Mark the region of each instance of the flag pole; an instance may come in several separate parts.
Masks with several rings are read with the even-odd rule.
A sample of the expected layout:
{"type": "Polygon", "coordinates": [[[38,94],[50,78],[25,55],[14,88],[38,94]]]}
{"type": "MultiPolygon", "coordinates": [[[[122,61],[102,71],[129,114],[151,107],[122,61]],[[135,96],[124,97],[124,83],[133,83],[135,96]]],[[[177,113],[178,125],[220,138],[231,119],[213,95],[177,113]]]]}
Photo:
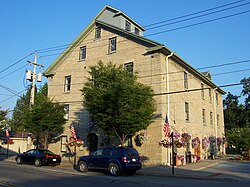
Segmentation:
{"type": "Polygon", "coordinates": [[[172,175],[174,175],[174,161],[175,157],[174,152],[174,141],[173,130],[171,134],[172,144],[172,175]]]}

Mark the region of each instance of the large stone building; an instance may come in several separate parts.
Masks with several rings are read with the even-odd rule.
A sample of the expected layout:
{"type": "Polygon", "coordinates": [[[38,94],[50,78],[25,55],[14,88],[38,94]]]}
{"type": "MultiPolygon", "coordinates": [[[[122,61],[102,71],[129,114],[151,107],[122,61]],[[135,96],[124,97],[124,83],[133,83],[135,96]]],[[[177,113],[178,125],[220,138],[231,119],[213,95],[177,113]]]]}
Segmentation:
{"type": "Polygon", "coordinates": [[[111,62],[125,67],[138,73],[138,81],[152,87],[155,94],[154,98],[157,104],[156,118],[146,131],[138,132],[138,136],[134,136],[128,139],[128,145],[136,148],[145,160],[145,164],[170,164],[171,153],[168,143],[168,139],[164,135],[163,129],[166,116],[167,115],[171,131],[175,132],[176,139],[180,134],[179,142],[186,142],[185,147],[177,148],[180,144],[176,143],[175,150],[181,161],[184,158],[181,156],[191,152],[191,153],[202,159],[207,158],[209,149],[218,149],[223,154],[223,143],[220,142],[224,136],[224,128],[222,98],[223,91],[211,81],[211,77],[209,73],[202,73],[198,71],[186,62],[180,57],[162,44],[143,37],[143,33],[145,29],[123,12],[109,6],[105,6],[86,28],[50,66],[46,71],[45,75],[48,79],[49,97],[57,101],[65,104],[67,123],[65,126],[65,130],[61,137],[61,141],[55,144],[51,144],[49,148],[57,152],[63,152],[67,150],[65,142],[69,141],[71,134],[70,129],[70,125],[74,125],[77,132],[77,136],[84,141],[83,145],[77,148],[77,155],[85,155],[97,148],[107,146],[106,137],[97,129],[93,127],[87,111],[83,107],[83,98],[81,90],[89,75],[89,67],[97,64],[100,60],[105,63],[111,62]],[[137,143],[138,137],[145,141],[137,143]],[[165,143],[161,144],[159,142],[164,139],[166,139],[165,143]]]}

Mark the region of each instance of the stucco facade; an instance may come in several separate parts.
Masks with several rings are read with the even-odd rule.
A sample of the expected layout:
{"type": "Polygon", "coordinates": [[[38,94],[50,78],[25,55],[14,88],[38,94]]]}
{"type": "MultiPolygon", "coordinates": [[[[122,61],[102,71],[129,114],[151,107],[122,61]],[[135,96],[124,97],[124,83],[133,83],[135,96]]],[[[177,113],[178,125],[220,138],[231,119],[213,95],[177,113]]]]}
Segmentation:
{"type": "MultiPolygon", "coordinates": [[[[68,120],[65,126],[65,130],[62,135],[68,140],[71,135],[69,126],[73,124],[76,128],[78,137],[84,141],[84,145],[77,148],[77,156],[89,154],[90,146],[92,146],[91,138],[95,138],[96,147],[108,146],[105,143],[105,138],[100,130],[91,127],[91,123],[88,112],[83,107],[83,98],[81,90],[88,77],[89,67],[95,65],[100,61],[106,63],[111,62],[118,65],[125,65],[129,63],[133,65],[133,71],[138,73],[138,81],[152,87],[155,94],[154,98],[157,105],[156,115],[157,117],[147,130],[147,140],[137,147],[135,140],[135,136],[131,138],[132,144],[146,159],[145,164],[170,164],[170,149],[159,145],[160,140],[164,139],[163,127],[166,114],[168,115],[171,131],[178,132],[180,135],[185,132],[190,133],[192,137],[190,143],[193,138],[197,137],[202,141],[203,138],[212,136],[217,137],[224,137],[224,130],[222,98],[223,91],[219,88],[207,77],[193,68],[177,55],[161,44],[142,37],[144,29],[134,21],[122,12],[106,6],[80,35],[76,39],[56,60],[46,71],[45,74],[48,78],[49,97],[68,106],[68,120]],[[135,34],[133,30],[129,31],[124,30],[125,27],[119,27],[120,22],[124,24],[127,19],[133,24],[132,28],[136,27],[140,29],[140,34],[135,34]],[[115,51],[110,52],[110,41],[113,37],[116,41],[115,46],[115,51]],[[113,15],[120,16],[121,21],[117,23],[117,16],[113,25],[112,18],[107,15],[113,15]],[[96,29],[100,29],[100,37],[96,38],[96,29]],[[81,48],[85,48],[83,57],[81,48]],[[188,111],[184,107],[188,105],[188,111]],[[187,111],[190,118],[187,119],[187,111]]],[[[176,148],[175,151],[180,155],[184,155],[188,151],[200,156],[202,159],[207,157],[206,149],[202,149],[201,142],[197,149],[193,149],[191,145],[185,148],[176,148]]],[[[61,152],[63,142],[59,142],[48,147],[56,152],[61,152]]],[[[223,153],[223,148],[221,145],[220,149],[223,153]]]]}

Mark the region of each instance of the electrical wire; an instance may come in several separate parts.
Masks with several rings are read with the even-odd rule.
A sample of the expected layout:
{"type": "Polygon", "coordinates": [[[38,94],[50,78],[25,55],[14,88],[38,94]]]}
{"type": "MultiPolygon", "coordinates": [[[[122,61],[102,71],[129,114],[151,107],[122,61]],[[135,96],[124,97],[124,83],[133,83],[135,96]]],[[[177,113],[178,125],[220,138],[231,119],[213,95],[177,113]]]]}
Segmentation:
{"type": "Polygon", "coordinates": [[[194,13],[188,14],[173,18],[158,22],[149,24],[142,27],[148,28],[146,27],[148,27],[160,24],[171,21],[179,19],[184,18],[198,14],[206,12],[217,9],[221,8],[235,4],[246,1],[247,0],[239,0],[241,1],[237,1],[230,3],[226,4],[211,8],[200,11],[194,13]]]}
{"type": "Polygon", "coordinates": [[[35,53],[33,52],[25,56],[16,62],[12,64],[4,69],[0,71],[0,73],[2,73],[12,67],[19,63],[25,59],[35,53]]]}
{"type": "MultiPolygon", "coordinates": [[[[164,31],[154,33],[146,35],[144,37],[156,35],[164,33],[169,32],[186,28],[191,27],[198,25],[203,24],[220,20],[239,15],[244,14],[249,12],[249,10],[247,11],[245,11],[229,15],[213,19],[205,21],[192,24],[187,25],[180,27],[175,28],[164,31]]],[[[65,49],[71,46],[74,47],[79,45],[82,41],[78,42],[72,43],[68,45],[68,44],[53,47],[41,49],[36,50],[40,53],[45,53],[54,51],[61,50],[65,49]],[[63,47],[66,46],[68,47],[63,47]]],[[[58,55],[64,53],[53,53],[55,54],[44,55],[40,57],[46,57],[58,55]]],[[[85,40],[85,45],[92,43],[94,43],[93,39],[89,39],[90,42],[87,41],[89,40],[85,40]]],[[[99,41],[108,39],[109,38],[106,36],[105,36],[101,38],[103,39],[99,39],[99,41]]],[[[160,28],[160,26],[156,27],[153,29],[157,28],[160,28]]],[[[123,42],[124,41],[120,41],[116,43],[123,42]]],[[[250,3],[245,3],[248,4],[250,3]]],[[[108,45],[110,44],[105,44],[108,45]]],[[[92,48],[87,48],[90,49],[92,48]]]]}
{"type": "Polygon", "coordinates": [[[216,11],[209,13],[203,14],[198,16],[190,17],[192,18],[187,18],[177,21],[165,24],[160,25],[158,26],[152,27],[147,29],[147,31],[149,30],[161,28],[162,27],[171,25],[179,23],[186,21],[187,21],[203,17],[214,14],[222,12],[236,8],[250,4],[250,2],[246,3],[232,7],[231,7],[224,9],[216,11]]]}
{"type": "Polygon", "coordinates": [[[25,65],[13,71],[2,77],[0,77],[0,80],[9,76],[13,74],[27,66],[29,64],[25,64],[25,65]]]}
{"type": "Polygon", "coordinates": [[[244,11],[237,13],[225,16],[222,17],[209,20],[196,23],[192,24],[179,27],[171,29],[170,29],[163,31],[158,32],[146,35],[148,36],[152,36],[161,34],[174,31],[187,28],[195,26],[204,24],[220,20],[235,16],[241,15],[247,13],[249,13],[250,11],[250,10],[246,10],[248,11],[244,11]]]}

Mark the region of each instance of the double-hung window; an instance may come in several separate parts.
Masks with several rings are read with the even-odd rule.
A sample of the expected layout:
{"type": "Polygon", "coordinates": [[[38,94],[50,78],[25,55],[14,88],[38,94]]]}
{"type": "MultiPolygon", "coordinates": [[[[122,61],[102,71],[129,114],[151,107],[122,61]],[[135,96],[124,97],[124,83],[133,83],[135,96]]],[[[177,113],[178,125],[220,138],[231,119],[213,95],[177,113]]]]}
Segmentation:
{"type": "Polygon", "coordinates": [[[186,121],[189,121],[189,103],[185,102],[185,115],[186,121]]]}
{"type": "Polygon", "coordinates": [[[67,104],[68,105],[64,105],[64,109],[65,113],[64,118],[67,120],[69,120],[69,105],[67,104]]]}
{"type": "Polygon", "coordinates": [[[220,122],[219,119],[220,121],[219,117],[220,119],[219,114],[217,114],[217,127],[219,127],[219,124],[220,122]]]}
{"type": "Polygon", "coordinates": [[[184,89],[188,89],[188,77],[187,72],[184,72],[184,89]]]}
{"type": "Polygon", "coordinates": [[[71,75],[67,76],[65,78],[64,88],[64,92],[70,92],[71,88],[71,75]]]}
{"type": "Polygon", "coordinates": [[[204,99],[205,97],[204,89],[204,85],[205,84],[201,83],[201,98],[204,99]]]}
{"type": "Polygon", "coordinates": [[[133,62],[129,62],[129,63],[124,64],[124,68],[129,72],[133,74],[133,62]]]}
{"type": "Polygon", "coordinates": [[[210,112],[210,126],[213,126],[213,114],[214,113],[210,112]]]}
{"type": "Polygon", "coordinates": [[[212,104],[212,92],[210,87],[209,90],[209,100],[212,104]]]}
{"type": "Polygon", "coordinates": [[[131,23],[126,20],[125,23],[125,30],[130,32],[131,30],[131,23]]]}
{"type": "Polygon", "coordinates": [[[140,34],[138,33],[140,33],[138,28],[136,26],[135,28],[135,34],[138,35],[140,34]]]}
{"type": "Polygon", "coordinates": [[[110,53],[115,53],[116,51],[116,37],[112,38],[110,38],[109,41],[109,53],[112,54],[110,53]]]}
{"type": "Polygon", "coordinates": [[[99,27],[97,27],[95,31],[95,39],[100,39],[101,37],[101,28],[99,27]]]}
{"type": "Polygon", "coordinates": [[[216,92],[215,96],[216,94],[216,103],[218,107],[219,103],[218,93],[216,92]]]}
{"type": "Polygon", "coordinates": [[[206,118],[205,113],[205,109],[202,109],[202,121],[203,125],[206,125],[206,118]]]}
{"type": "Polygon", "coordinates": [[[86,60],[86,46],[82,46],[84,47],[80,47],[80,51],[79,58],[80,62],[82,60],[86,60]]]}

